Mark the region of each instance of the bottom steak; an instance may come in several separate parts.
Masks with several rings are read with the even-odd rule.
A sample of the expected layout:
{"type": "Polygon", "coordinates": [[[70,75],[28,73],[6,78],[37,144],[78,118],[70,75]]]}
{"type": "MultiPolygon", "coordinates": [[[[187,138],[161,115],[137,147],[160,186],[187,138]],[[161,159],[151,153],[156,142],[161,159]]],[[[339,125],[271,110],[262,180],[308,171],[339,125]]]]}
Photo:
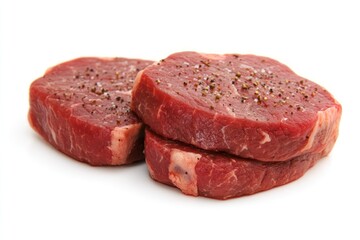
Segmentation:
{"type": "Polygon", "coordinates": [[[225,154],[213,153],[160,137],[147,129],[145,132],[145,157],[150,176],[155,180],[162,183],[179,188],[182,192],[188,195],[201,196],[218,199],[227,199],[252,194],[286,184],[299,178],[320,159],[330,153],[328,151],[312,154],[306,154],[292,159],[288,161],[278,162],[262,162],[254,160],[245,159],[225,154]]]}

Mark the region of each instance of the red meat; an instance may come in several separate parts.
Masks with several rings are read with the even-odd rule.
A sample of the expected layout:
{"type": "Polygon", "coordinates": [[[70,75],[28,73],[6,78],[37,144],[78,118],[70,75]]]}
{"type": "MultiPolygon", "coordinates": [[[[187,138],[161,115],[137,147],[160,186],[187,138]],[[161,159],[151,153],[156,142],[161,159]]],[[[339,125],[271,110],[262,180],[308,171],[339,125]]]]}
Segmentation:
{"type": "Polygon", "coordinates": [[[304,154],[287,161],[277,162],[264,162],[241,158],[226,154],[214,153],[196,148],[188,145],[163,138],[146,129],[145,134],[145,158],[151,177],[155,180],[162,183],[179,188],[182,192],[188,195],[210,197],[208,198],[225,199],[247,195],[270,189],[290,182],[299,178],[321,158],[329,153],[329,147],[321,152],[304,154]]]}
{"type": "Polygon", "coordinates": [[[119,165],[129,163],[143,159],[143,125],[136,115],[130,109],[131,91],[136,74],[142,69],[152,63],[151,61],[120,58],[79,58],[56,66],[48,70],[45,75],[32,83],[30,89],[30,108],[28,116],[29,121],[34,130],[40,134],[46,141],[62,152],[80,161],[95,165],[119,165]]]}
{"type": "Polygon", "coordinates": [[[203,149],[217,151],[223,151],[246,158],[256,159],[262,161],[285,161],[300,155],[318,153],[330,150],[338,135],[338,129],[341,113],[341,106],[327,90],[317,84],[297,75],[286,66],[270,58],[250,55],[229,54],[225,55],[203,54],[192,52],[180,52],[172,55],[156,64],[150,66],[139,73],[133,91],[131,107],[137,114],[153,131],[162,136],[196,146],[203,149]]]}

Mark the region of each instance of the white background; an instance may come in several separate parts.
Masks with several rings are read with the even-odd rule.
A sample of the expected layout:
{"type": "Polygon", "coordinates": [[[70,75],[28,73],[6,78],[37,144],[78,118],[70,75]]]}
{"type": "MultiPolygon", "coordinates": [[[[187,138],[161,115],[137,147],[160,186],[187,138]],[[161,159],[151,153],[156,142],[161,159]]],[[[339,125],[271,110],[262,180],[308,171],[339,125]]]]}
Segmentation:
{"type": "Polygon", "coordinates": [[[360,9],[357,1],[209,1],[159,1],[155,0],[147,1],[90,1],[63,0],[59,1],[21,0],[1,0],[0,67],[0,152],[1,156],[0,177],[0,239],[145,239],[307,239],[360,239],[360,199],[359,195],[360,171],[359,147],[360,49],[360,9]],[[288,65],[297,73],[326,87],[343,104],[343,114],[338,142],[329,157],[322,160],[301,179],[288,185],[251,196],[224,201],[185,196],[175,189],[153,182],[149,177],[144,163],[123,167],[93,167],[74,161],[53,149],[32,131],[27,122],[28,100],[28,91],[30,83],[43,74],[48,67],[81,56],[114,56],[160,60],[175,51],[192,50],[211,53],[250,53],[272,57],[288,65]]]}

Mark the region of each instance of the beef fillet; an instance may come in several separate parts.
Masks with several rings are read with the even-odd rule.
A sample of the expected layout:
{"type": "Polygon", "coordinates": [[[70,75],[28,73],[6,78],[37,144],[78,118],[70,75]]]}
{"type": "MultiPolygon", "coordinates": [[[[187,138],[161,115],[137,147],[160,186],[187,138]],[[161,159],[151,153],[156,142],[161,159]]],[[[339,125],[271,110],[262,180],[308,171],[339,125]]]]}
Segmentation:
{"type": "Polygon", "coordinates": [[[151,177],[155,180],[162,183],[179,188],[184,194],[195,196],[201,196],[218,199],[227,199],[251,194],[270,189],[290,182],[299,178],[320,159],[328,154],[329,149],[315,153],[308,153],[294,158],[287,161],[277,162],[264,162],[236,157],[232,155],[211,152],[160,137],[147,129],[145,136],[145,153],[147,166],[151,177]]]}
{"type": "Polygon", "coordinates": [[[241,157],[255,159],[261,161],[285,161],[301,155],[322,153],[330,150],[336,141],[341,113],[341,106],[327,90],[315,83],[296,74],[286,66],[270,58],[251,55],[229,54],[224,55],[204,54],[193,52],[181,52],[173,54],[157,63],[148,67],[139,73],[133,91],[131,107],[143,121],[155,132],[164,137],[190,144],[202,149],[216,151],[224,151],[241,157]]]}
{"type": "Polygon", "coordinates": [[[143,124],[139,119],[130,109],[131,92],[136,74],[142,69],[152,63],[151,61],[120,58],[79,58],[56,66],[48,70],[45,75],[32,83],[30,89],[30,108],[28,116],[29,121],[34,130],[40,134],[46,141],[62,152],[80,161],[95,165],[122,165],[143,159],[143,124]]]}

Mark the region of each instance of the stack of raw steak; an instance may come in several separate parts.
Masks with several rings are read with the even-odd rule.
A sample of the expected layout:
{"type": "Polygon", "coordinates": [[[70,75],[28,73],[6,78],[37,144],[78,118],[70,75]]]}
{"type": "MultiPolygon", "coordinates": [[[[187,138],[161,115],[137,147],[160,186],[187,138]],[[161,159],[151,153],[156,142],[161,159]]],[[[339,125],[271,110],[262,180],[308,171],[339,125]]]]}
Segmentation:
{"type": "Polygon", "coordinates": [[[297,75],[286,66],[272,59],[251,55],[230,54],[226,55],[204,54],[192,52],[181,52],[155,63],[151,61],[121,58],[81,58],[60,64],[48,70],[44,76],[33,82],[30,88],[30,100],[29,121],[32,127],[48,142],[56,148],[75,159],[94,165],[121,165],[131,163],[145,158],[151,177],[157,181],[177,187],[185,194],[221,199],[226,199],[251,194],[285,184],[299,178],[320,159],[328,154],[336,141],[341,113],[341,105],[322,87],[297,75]]]}
{"type": "Polygon", "coordinates": [[[341,105],[322,87],[297,75],[286,66],[272,59],[251,55],[231,54],[227,55],[201,54],[193,52],[182,52],[171,55],[157,63],[147,67],[137,75],[132,94],[131,108],[147,126],[145,137],[145,158],[151,177],[160,182],[177,187],[185,194],[197,196],[199,195],[219,199],[226,199],[251,194],[285,184],[299,178],[320,159],[330,152],[336,140],[341,113],[341,105]]]}

